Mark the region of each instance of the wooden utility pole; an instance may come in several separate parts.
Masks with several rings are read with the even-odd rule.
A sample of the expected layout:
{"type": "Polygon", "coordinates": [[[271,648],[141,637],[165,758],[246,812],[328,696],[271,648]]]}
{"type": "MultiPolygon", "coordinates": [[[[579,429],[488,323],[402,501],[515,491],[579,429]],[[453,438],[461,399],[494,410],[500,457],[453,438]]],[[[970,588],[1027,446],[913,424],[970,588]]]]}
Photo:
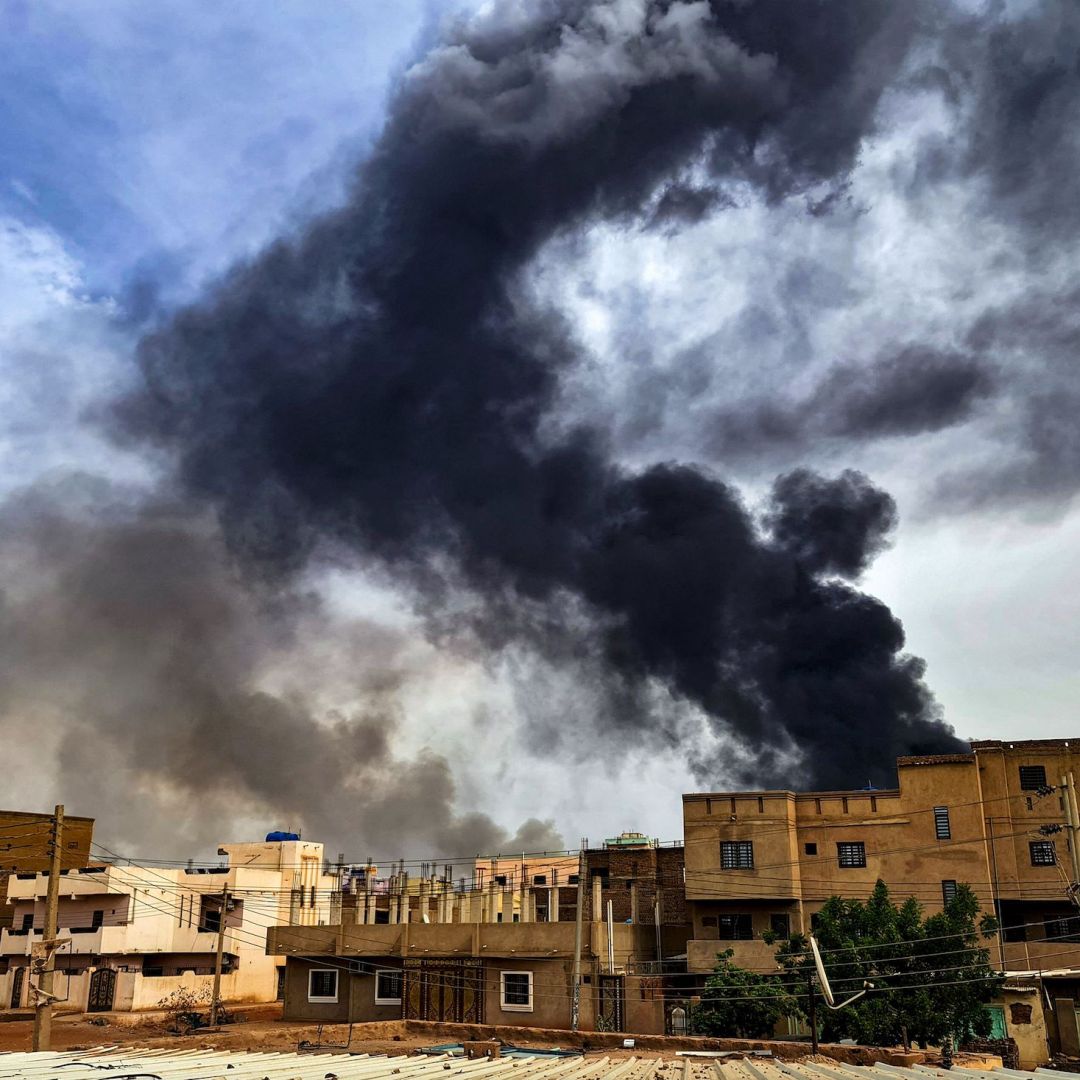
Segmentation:
{"type": "Polygon", "coordinates": [[[210,1026],[213,1027],[217,1025],[220,1006],[220,986],[222,973],[226,917],[229,899],[229,894],[226,886],[222,892],[219,924],[217,938],[214,979],[210,1015],[210,1026]]]}
{"type": "MultiPolygon", "coordinates": [[[[579,849],[579,859],[575,924],[572,999],[572,1030],[578,1030],[580,1018],[581,984],[581,965],[585,868],[585,856],[584,843],[579,849]]],[[[556,889],[556,905],[558,902],[558,894],[556,889]]]]}
{"type": "Polygon", "coordinates": [[[32,1038],[32,1050],[37,1051],[49,1050],[51,1046],[52,993],[57,931],[59,888],[63,834],[64,806],[58,803],[55,807],[51,833],[50,865],[42,943],[44,954],[36,988],[41,992],[37,995],[32,1038]]]}
{"type": "Polygon", "coordinates": [[[813,972],[807,970],[808,1009],[808,1019],[811,1032],[811,1042],[812,1054],[816,1056],[819,1051],[819,1042],[816,1018],[816,997],[813,972]]]}

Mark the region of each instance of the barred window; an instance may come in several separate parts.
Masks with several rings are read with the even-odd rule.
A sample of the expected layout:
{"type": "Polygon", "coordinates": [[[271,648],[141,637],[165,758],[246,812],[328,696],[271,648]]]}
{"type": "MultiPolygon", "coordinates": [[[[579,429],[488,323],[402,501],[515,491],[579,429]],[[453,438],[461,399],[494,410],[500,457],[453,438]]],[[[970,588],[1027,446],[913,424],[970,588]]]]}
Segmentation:
{"type": "Polygon", "coordinates": [[[338,1001],[338,971],[334,969],[314,969],[309,972],[308,1001],[312,1002],[333,1003],[338,1001]]]}
{"type": "Polygon", "coordinates": [[[1019,766],[1020,790],[1035,790],[1047,786],[1045,767],[1041,765],[1033,766],[1019,766]]]}
{"type": "Polygon", "coordinates": [[[375,972],[375,1005],[396,1005],[401,1003],[402,993],[402,971],[398,969],[380,969],[375,972]]]}
{"type": "Polygon", "coordinates": [[[948,807],[940,806],[933,809],[934,818],[936,840],[946,840],[951,839],[951,831],[949,813],[948,807]]]}
{"type": "Polygon", "coordinates": [[[501,1008],[506,1011],[533,1011],[533,976],[532,972],[504,971],[501,975],[501,1008]]]}
{"type": "Polygon", "coordinates": [[[1056,866],[1056,853],[1054,843],[1050,841],[1029,841],[1031,866],[1056,866]]]}
{"type": "Polygon", "coordinates": [[[942,880],[942,890],[943,902],[946,906],[955,899],[957,894],[957,880],[942,880]]]}
{"type": "Polygon", "coordinates": [[[753,869],[754,865],[753,852],[753,843],[749,841],[721,841],[721,869],[753,869]]]}
{"type": "Polygon", "coordinates": [[[866,866],[865,842],[841,842],[837,844],[838,856],[838,863],[841,868],[862,868],[866,866]]]}

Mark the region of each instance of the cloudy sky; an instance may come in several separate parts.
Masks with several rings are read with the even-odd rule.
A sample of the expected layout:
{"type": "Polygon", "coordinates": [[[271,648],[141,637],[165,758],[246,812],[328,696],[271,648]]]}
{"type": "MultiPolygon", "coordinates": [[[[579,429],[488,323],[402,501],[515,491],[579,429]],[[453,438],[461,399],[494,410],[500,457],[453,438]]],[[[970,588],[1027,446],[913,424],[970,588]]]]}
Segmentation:
{"type": "MultiPolygon", "coordinates": [[[[890,783],[885,758],[949,724],[959,738],[1069,737],[1077,692],[1080,405],[1076,169],[1080,155],[1080,18],[1067,1],[912,4],[904,17],[838,2],[813,25],[785,27],[778,6],[608,0],[462,5],[416,3],[7,3],[0,6],[0,633],[0,719],[12,806],[95,815],[105,844],[153,856],[205,855],[216,842],[291,824],[358,859],[530,850],[636,828],[669,840],[680,835],[680,790],[805,778],[890,783]],[[785,573],[810,575],[814,620],[854,595],[878,597],[904,627],[861,697],[882,696],[881,755],[864,746],[833,769],[821,760],[859,724],[857,696],[792,685],[791,637],[763,600],[716,601],[701,624],[740,623],[704,660],[651,610],[649,583],[695,626],[694,598],[669,566],[701,564],[702,593],[736,587],[707,568],[713,554],[759,598],[785,573]],[[628,556],[610,522],[656,512],[648,480],[691,487],[735,524],[648,559],[628,556]],[[532,518],[526,488],[539,474],[544,501],[574,491],[574,509],[532,518]],[[382,431],[404,389],[425,404],[382,431]],[[804,468],[848,486],[776,482],[804,468]],[[836,508],[827,541],[805,524],[836,508]],[[469,433],[499,414],[477,453],[469,433]],[[702,687],[698,662],[724,670],[702,687]]],[[[857,665],[828,669],[834,683],[862,676],[857,665]]]]}

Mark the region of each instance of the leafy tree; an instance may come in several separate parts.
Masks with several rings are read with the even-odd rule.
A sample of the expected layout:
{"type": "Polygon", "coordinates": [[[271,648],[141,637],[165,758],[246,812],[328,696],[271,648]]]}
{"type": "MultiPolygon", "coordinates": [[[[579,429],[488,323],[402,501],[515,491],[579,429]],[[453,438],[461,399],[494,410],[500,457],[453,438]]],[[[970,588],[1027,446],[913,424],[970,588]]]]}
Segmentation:
{"type": "MultiPolygon", "coordinates": [[[[983,1005],[997,993],[1003,979],[989,964],[989,954],[979,941],[996,930],[996,921],[987,917],[980,920],[978,900],[967,885],[958,885],[955,896],[941,913],[924,919],[920,905],[912,897],[897,907],[883,882],[879,880],[867,902],[830,897],[819,913],[814,932],[823,956],[830,983],[838,997],[853,994],[869,980],[875,987],[858,1002],[839,1011],[818,1009],[824,1039],[852,1038],[861,1043],[890,1045],[900,1042],[940,1043],[944,1038],[987,1034],[991,1020],[983,1005]]],[[[781,945],[777,953],[789,991],[805,985],[806,972],[814,968],[807,939],[797,935],[781,945]]]]}
{"type": "Polygon", "coordinates": [[[693,1031],[698,1034],[725,1037],[759,1038],[771,1035],[777,1022],[783,1018],[800,1014],[798,1001],[777,978],[751,972],[732,963],[733,949],[717,955],[715,971],[706,981],[700,1007],[693,1016],[693,1031]]]}

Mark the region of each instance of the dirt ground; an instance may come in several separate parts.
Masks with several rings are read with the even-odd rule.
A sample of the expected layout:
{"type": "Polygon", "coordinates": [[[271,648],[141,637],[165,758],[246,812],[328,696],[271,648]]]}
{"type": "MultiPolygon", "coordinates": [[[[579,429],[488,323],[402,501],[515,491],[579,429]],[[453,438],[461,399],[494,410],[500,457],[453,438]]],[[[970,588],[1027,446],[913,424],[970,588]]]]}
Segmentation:
{"type": "MultiPolygon", "coordinates": [[[[357,1025],[350,1034],[349,1025],[302,1024],[280,1020],[280,1005],[238,1007],[234,1023],[181,1036],[168,1032],[164,1013],[59,1014],[53,1018],[53,1050],[80,1050],[101,1045],[247,1051],[297,1051],[304,1042],[328,1052],[406,1055],[421,1047],[478,1037],[475,1033],[432,1025],[433,1030],[423,1032],[403,1031],[401,1022],[357,1025]]],[[[622,1049],[620,1037],[606,1037],[606,1047],[586,1047],[589,1056],[606,1056],[615,1060],[633,1057],[679,1061],[680,1069],[685,1059],[675,1058],[676,1050],[703,1048],[702,1041],[639,1037],[636,1049],[622,1049]]],[[[32,1023],[28,1018],[0,1022],[0,1051],[23,1051],[31,1049],[32,1023]]],[[[543,1032],[532,1038],[527,1028],[503,1029],[507,1041],[519,1046],[542,1048],[571,1048],[569,1037],[560,1044],[558,1032],[543,1032]]],[[[743,1043],[743,1048],[760,1047],[790,1060],[808,1056],[809,1048],[796,1043],[743,1043]]],[[[866,1056],[886,1059],[898,1051],[884,1052],[852,1047],[828,1048],[826,1054],[833,1050],[840,1059],[866,1056]]],[[[957,1063],[973,1068],[987,1068],[1001,1061],[984,1055],[957,1055],[957,1063]]],[[[705,1059],[695,1060],[690,1074],[706,1075],[705,1059]]]]}

